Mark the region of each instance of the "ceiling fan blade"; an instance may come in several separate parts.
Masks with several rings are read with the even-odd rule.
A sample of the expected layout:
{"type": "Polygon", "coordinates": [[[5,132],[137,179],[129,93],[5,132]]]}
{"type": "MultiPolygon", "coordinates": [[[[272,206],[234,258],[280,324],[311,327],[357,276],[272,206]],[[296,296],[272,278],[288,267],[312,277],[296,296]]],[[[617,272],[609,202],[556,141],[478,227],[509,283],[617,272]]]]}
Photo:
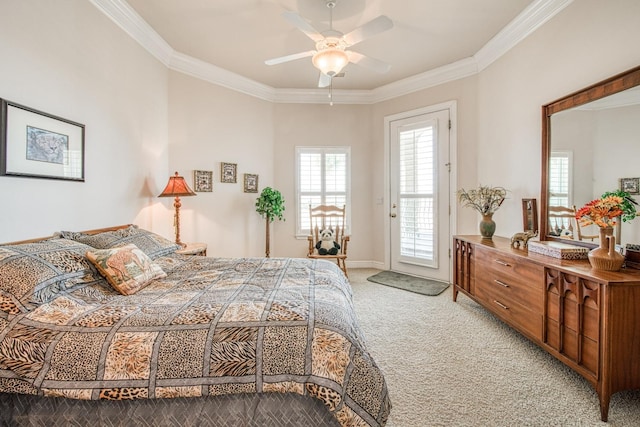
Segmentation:
{"type": "Polygon", "coordinates": [[[307,51],[276,58],[265,60],[265,65],[274,65],[295,60],[312,56],[317,52],[312,50],[313,51],[307,51]]]}
{"type": "Polygon", "coordinates": [[[329,86],[331,83],[331,77],[321,72],[319,76],[318,86],[319,88],[323,88],[329,86]]]}
{"type": "Polygon", "coordinates": [[[376,18],[348,33],[343,36],[343,40],[347,43],[347,46],[352,46],[368,38],[393,28],[393,21],[385,15],[381,15],[376,18]]]}
{"type": "Polygon", "coordinates": [[[350,61],[351,62],[356,64],[373,70],[377,72],[382,74],[387,73],[391,69],[391,65],[382,61],[362,55],[362,54],[352,51],[346,51],[350,61]]]}
{"type": "Polygon", "coordinates": [[[315,42],[317,42],[324,39],[324,36],[323,36],[296,12],[287,11],[282,13],[282,16],[311,39],[315,42]]]}

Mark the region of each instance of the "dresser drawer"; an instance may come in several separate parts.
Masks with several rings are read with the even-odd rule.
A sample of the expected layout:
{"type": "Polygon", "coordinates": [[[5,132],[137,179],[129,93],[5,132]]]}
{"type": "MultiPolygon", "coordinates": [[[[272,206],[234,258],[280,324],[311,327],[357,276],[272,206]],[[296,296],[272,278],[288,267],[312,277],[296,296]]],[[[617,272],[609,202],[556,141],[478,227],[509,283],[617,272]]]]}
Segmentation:
{"type": "Polygon", "coordinates": [[[491,295],[496,298],[499,298],[506,303],[516,303],[526,307],[530,310],[542,313],[544,305],[544,292],[541,282],[537,288],[530,283],[526,285],[520,281],[502,277],[498,275],[486,274],[476,279],[476,295],[480,292],[491,295]]]}
{"type": "MultiPolygon", "coordinates": [[[[542,306],[542,296],[539,296],[540,302],[536,303],[532,300],[526,305],[519,303],[513,295],[495,287],[497,286],[486,280],[476,280],[476,297],[479,301],[483,305],[511,325],[526,333],[536,340],[542,340],[543,319],[542,310],[537,308],[542,306]]],[[[543,294],[540,290],[539,294],[543,294]]]]}
{"type": "Polygon", "coordinates": [[[475,252],[476,262],[480,272],[476,274],[477,278],[483,276],[489,276],[493,279],[503,280],[511,285],[522,285],[531,287],[540,292],[542,291],[544,276],[544,267],[542,266],[503,252],[497,252],[487,248],[481,247],[477,247],[475,252]]]}

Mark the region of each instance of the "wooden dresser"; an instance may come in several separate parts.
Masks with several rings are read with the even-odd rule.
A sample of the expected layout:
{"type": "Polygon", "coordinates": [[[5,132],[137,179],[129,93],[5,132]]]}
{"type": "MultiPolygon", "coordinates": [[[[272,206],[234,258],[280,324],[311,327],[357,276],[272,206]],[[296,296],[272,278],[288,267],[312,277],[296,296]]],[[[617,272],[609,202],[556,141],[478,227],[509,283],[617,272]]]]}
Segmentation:
{"type": "Polygon", "coordinates": [[[607,421],[610,398],[613,393],[624,390],[640,388],[640,270],[624,269],[619,272],[600,272],[592,270],[587,260],[561,260],[511,247],[509,239],[494,236],[492,240],[483,239],[479,236],[455,236],[453,240],[455,251],[453,270],[454,275],[453,300],[457,300],[460,291],[490,311],[588,380],[598,392],[602,421],[607,421]]]}

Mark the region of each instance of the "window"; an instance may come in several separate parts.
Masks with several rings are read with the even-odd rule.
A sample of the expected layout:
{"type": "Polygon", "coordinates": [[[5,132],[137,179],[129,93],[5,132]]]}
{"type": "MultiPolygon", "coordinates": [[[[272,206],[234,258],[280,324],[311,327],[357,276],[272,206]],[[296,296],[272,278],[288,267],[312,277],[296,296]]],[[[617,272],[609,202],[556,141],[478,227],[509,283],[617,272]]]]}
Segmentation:
{"type": "Polygon", "coordinates": [[[398,199],[400,206],[400,256],[413,262],[424,263],[424,265],[437,266],[434,231],[436,218],[436,195],[434,191],[436,175],[435,166],[436,146],[436,130],[435,123],[427,122],[422,122],[402,127],[398,135],[399,185],[398,199]]]}
{"type": "Polygon", "coordinates": [[[310,231],[309,214],[309,205],[314,206],[325,204],[340,206],[347,205],[347,220],[346,229],[350,230],[350,147],[296,147],[296,189],[297,235],[302,236],[308,235],[310,231]]]}
{"type": "MultiPolygon", "coordinates": [[[[572,173],[572,152],[568,151],[552,151],[549,161],[549,206],[555,206],[572,207],[572,196],[570,190],[572,187],[571,179],[572,173]]],[[[562,229],[572,229],[571,218],[557,218],[552,227],[562,229]]]]}
{"type": "Polygon", "coordinates": [[[570,191],[572,185],[571,181],[572,171],[572,153],[568,151],[552,151],[549,161],[549,206],[562,206],[569,207],[572,199],[570,191]]]}

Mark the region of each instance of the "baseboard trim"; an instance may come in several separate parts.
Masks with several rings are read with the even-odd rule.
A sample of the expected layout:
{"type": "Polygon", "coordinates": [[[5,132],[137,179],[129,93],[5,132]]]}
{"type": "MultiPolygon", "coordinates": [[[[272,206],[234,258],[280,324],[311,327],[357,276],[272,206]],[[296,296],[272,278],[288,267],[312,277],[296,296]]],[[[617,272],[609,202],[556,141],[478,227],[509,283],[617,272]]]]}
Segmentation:
{"type": "Polygon", "coordinates": [[[385,270],[386,268],[383,262],[375,261],[347,261],[346,263],[347,269],[354,268],[352,269],[365,268],[372,268],[381,270],[385,270]]]}

